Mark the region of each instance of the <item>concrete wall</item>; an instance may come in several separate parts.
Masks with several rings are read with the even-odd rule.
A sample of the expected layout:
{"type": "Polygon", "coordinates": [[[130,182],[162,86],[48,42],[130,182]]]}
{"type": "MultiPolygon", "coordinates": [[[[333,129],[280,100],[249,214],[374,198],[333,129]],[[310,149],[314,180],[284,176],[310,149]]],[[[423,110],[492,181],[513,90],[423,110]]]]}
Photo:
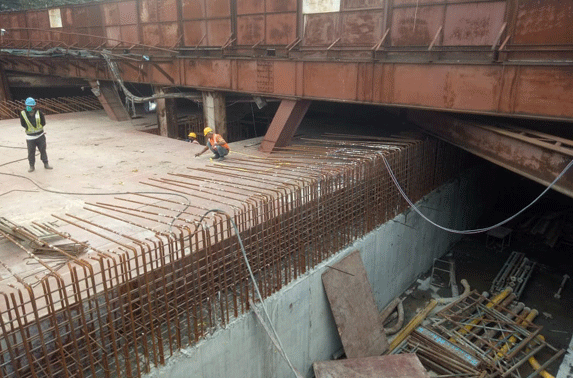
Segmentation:
{"type": "MultiPolygon", "coordinates": [[[[433,259],[442,256],[461,236],[437,229],[411,210],[388,222],[323,263],[264,302],[290,361],[306,377],[313,377],[312,362],[319,360],[329,360],[334,352],[342,348],[341,343],[322,284],[321,275],[331,265],[355,250],[360,251],[377,304],[380,309],[401,293],[421,274],[432,266],[433,259]]],[[[194,346],[179,352],[168,360],[166,365],[153,371],[147,377],[164,378],[216,377],[252,378],[261,377],[293,377],[294,373],[276,350],[254,313],[250,312],[230,323],[226,328],[215,331],[210,337],[194,346]]],[[[436,223],[454,229],[471,229],[484,210],[484,203],[488,203],[488,195],[479,184],[484,181],[482,169],[475,168],[429,194],[417,203],[421,211],[436,223]]]]}

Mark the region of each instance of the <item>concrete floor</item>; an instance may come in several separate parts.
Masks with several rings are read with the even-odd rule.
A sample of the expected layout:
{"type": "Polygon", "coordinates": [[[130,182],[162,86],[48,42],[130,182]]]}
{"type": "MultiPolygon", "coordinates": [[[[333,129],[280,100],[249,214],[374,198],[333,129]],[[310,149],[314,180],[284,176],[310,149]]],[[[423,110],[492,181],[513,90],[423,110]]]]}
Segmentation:
{"type": "MultiPolygon", "coordinates": [[[[65,232],[69,226],[51,216],[70,214],[92,221],[100,216],[86,210],[84,204],[97,202],[122,203],[115,199],[118,193],[161,190],[141,183],[151,178],[165,177],[169,173],[190,173],[196,167],[214,166],[209,151],[196,158],[195,153],[201,151],[203,146],[191,144],[184,141],[160,137],[143,131],[155,122],[155,114],[123,122],[111,121],[103,111],[98,111],[52,115],[46,116],[47,155],[54,170],[45,170],[38,154],[36,158],[36,170],[29,174],[24,130],[17,119],[0,121],[0,215],[20,225],[28,226],[31,222],[46,223],[53,225],[65,232]]],[[[28,275],[38,267],[24,251],[3,238],[0,238],[0,261],[16,274],[28,275]]],[[[257,151],[257,145],[244,149],[245,144],[254,144],[256,140],[251,140],[233,143],[230,158],[235,154],[247,154],[251,156],[265,156],[257,151]]],[[[83,234],[74,227],[73,235],[83,241],[87,240],[92,247],[106,250],[107,241],[87,233],[83,234]]],[[[11,281],[11,274],[0,265],[0,286],[11,281]]],[[[131,235],[137,230],[122,222],[115,225],[120,232],[131,235]]],[[[209,202],[202,199],[192,198],[193,202],[209,202]]],[[[114,226],[108,217],[104,223],[114,226]]]]}

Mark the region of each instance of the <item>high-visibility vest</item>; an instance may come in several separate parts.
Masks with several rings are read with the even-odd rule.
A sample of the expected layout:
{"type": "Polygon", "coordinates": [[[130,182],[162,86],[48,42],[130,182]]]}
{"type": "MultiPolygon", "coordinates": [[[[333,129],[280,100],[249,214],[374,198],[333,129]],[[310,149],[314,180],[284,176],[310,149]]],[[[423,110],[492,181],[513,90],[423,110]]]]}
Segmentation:
{"type": "MultiPolygon", "coordinates": [[[[211,147],[215,147],[214,146],[217,141],[218,137],[220,137],[222,138],[220,134],[213,134],[213,135],[209,140],[211,147]]],[[[230,148],[227,143],[224,144],[220,145],[228,150],[230,150],[230,148]]]]}
{"type": "Polygon", "coordinates": [[[28,127],[26,131],[27,134],[33,134],[38,132],[43,131],[43,126],[41,123],[40,111],[36,111],[35,116],[36,126],[33,125],[28,118],[27,112],[23,109],[21,113],[28,127]]]}

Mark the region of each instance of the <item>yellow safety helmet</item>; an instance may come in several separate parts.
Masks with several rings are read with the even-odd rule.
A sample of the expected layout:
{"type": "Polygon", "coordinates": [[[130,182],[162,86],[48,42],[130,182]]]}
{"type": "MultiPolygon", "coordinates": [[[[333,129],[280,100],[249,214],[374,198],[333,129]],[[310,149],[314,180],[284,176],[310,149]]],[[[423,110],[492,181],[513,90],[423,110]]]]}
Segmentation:
{"type": "Polygon", "coordinates": [[[191,131],[188,135],[188,137],[197,138],[197,137],[196,133],[192,132],[191,131]]]}
{"type": "Polygon", "coordinates": [[[208,136],[206,135],[213,132],[213,130],[209,127],[205,127],[204,130],[204,136],[208,136]]]}

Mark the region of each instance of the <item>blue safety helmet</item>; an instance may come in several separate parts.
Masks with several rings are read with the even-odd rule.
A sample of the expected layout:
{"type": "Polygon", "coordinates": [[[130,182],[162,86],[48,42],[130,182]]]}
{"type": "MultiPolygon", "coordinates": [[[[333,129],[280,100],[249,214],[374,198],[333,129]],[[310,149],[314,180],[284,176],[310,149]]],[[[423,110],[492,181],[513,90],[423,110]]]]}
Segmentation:
{"type": "Polygon", "coordinates": [[[28,106],[34,106],[36,105],[36,101],[32,98],[30,97],[25,100],[25,105],[28,106]]]}

